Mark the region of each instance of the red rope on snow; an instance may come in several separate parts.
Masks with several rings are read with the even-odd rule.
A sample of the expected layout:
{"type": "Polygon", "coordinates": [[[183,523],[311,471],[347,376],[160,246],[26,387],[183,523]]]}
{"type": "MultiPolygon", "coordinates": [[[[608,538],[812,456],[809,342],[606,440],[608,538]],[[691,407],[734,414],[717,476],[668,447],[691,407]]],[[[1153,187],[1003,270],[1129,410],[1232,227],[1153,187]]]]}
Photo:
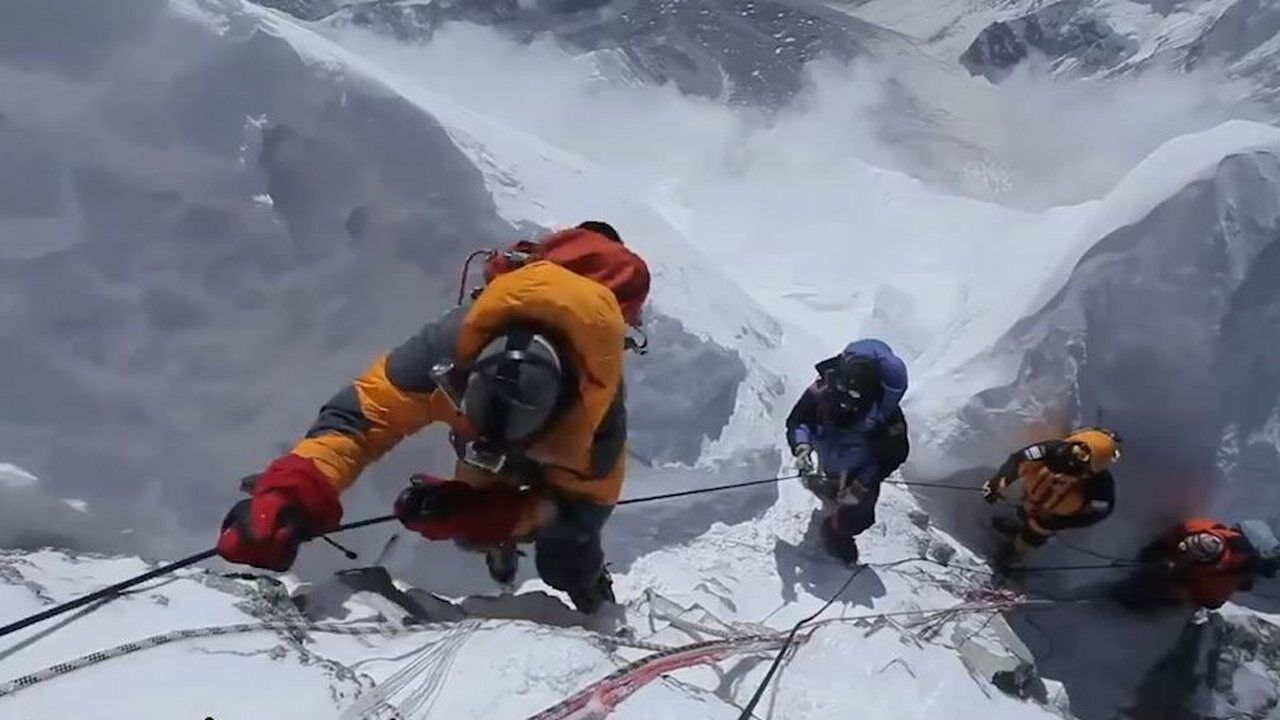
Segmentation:
{"type": "Polygon", "coordinates": [[[733,654],[742,654],[776,649],[781,643],[780,638],[772,636],[753,636],[751,637],[709,641],[683,646],[664,652],[653,654],[632,663],[588,686],[574,695],[532,716],[527,720],[600,720],[606,717],[623,701],[650,682],[667,673],[696,665],[716,663],[733,654]]]}

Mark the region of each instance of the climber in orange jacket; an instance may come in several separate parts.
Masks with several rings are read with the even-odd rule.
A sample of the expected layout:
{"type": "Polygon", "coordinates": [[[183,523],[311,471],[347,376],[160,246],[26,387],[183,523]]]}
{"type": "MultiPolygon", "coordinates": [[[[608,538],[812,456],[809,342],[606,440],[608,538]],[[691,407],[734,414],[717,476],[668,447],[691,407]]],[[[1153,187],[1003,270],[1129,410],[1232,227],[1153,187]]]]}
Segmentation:
{"type": "MultiPolygon", "coordinates": [[[[225,519],[216,549],[224,559],[280,571],[292,565],[300,542],[338,527],[342,513],[338,495],[369,465],[409,435],[437,421],[450,426],[459,455],[453,480],[417,475],[395,503],[400,522],[430,539],[448,539],[488,551],[489,571],[502,583],[514,577],[515,543],[533,541],[539,575],[551,586],[566,592],[581,611],[592,612],[613,598],[599,535],[620,494],[624,475],[626,430],[623,381],[623,357],[626,328],[618,297],[606,286],[549,261],[537,261],[493,278],[470,306],[454,309],[384,356],[326,404],[305,437],[289,453],[271,463],[254,485],[251,498],[235,505],[225,519]]],[[[642,292],[648,293],[648,274],[644,269],[642,292]]]]}
{"type": "Polygon", "coordinates": [[[1114,593],[1116,600],[1130,609],[1139,610],[1187,603],[1200,608],[1218,609],[1238,591],[1251,589],[1255,575],[1273,576],[1276,570],[1276,541],[1267,524],[1260,521],[1247,521],[1233,527],[1208,519],[1196,518],[1186,521],[1165,533],[1145,548],[1139,556],[1142,565],[1117,587],[1114,593]]]}
{"type": "Polygon", "coordinates": [[[984,500],[994,504],[1010,486],[1021,479],[1023,490],[1017,521],[999,516],[992,522],[997,530],[1008,537],[996,554],[995,563],[1003,569],[1046,542],[1060,530],[1088,527],[1102,521],[1113,512],[1115,501],[1114,480],[1108,468],[1120,458],[1120,439],[1113,431],[1097,428],[1086,428],[1072,433],[1063,439],[1035,443],[1012,454],[983,488],[984,500]]]}

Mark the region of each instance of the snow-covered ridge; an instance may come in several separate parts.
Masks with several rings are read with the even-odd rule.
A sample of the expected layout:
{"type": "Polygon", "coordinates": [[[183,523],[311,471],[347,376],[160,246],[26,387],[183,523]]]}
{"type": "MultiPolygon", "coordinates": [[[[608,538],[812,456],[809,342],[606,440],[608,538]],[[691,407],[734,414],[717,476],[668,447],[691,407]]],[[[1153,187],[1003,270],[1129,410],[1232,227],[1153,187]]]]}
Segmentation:
{"type": "MultiPolygon", "coordinates": [[[[1268,368],[1279,361],[1274,319],[1280,296],[1280,138],[1273,134],[1264,146],[1229,156],[1192,173],[1188,185],[1155,203],[1122,202],[1159,185],[1154,179],[1179,161],[1177,149],[1210,148],[1232,134],[1243,141],[1260,127],[1221,127],[1213,137],[1188,138],[1135,172],[1114,194],[1125,216],[1074,265],[1062,288],[1037,311],[1011,328],[990,351],[937,379],[928,403],[913,405],[914,415],[927,423],[908,475],[968,484],[987,474],[1007,449],[1060,433],[1068,427],[1102,421],[1125,438],[1125,456],[1116,470],[1120,491],[1116,514],[1107,522],[1073,536],[1071,542],[1107,557],[1128,557],[1149,538],[1184,517],[1211,517],[1234,521],[1256,516],[1274,519],[1280,448],[1265,430],[1280,411],[1280,386],[1268,368]]],[[[1169,649],[1169,627],[1143,635],[1130,617],[1098,611],[1074,619],[1055,618],[1036,639],[1063,654],[1090,652],[1089,668],[1065,663],[1046,670],[1064,681],[1083,716],[1105,716],[1132,697],[1147,679],[1146,668],[1169,649]],[[1091,639],[1104,633],[1130,637],[1129,642],[1098,647],[1091,639]]],[[[925,505],[948,516],[939,523],[971,544],[985,543],[987,508],[934,496],[925,505]]],[[[1062,575],[1056,591],[1077,589],[1115,577],[1098,573],[1062,575]]],[[[1040,554],[1048,561],[1088,557],[1060,546],[1040,554]]],[[[1275,582],[1261,592],[1275,594],[1275,582]]]]}
{"type": "MultiPolygon", "coordinates": [[[[1277,405],[1270,376],[1226,369],[1268,365],[1274,349],[1260,339],[1268,337],[1265,307],[1270,307],[1273,293],[1256,288],[1275,285],[1275,269],[1270,258],[1280,224],[1280,132],[1260,126],[1235,125],[1198,138],[1186,138],[1143,165],[1097,210],[1098,221],[1085,226],[1110,228],[1064,276],[1059,288],[1037,311],[1009,328],[991,351],[933,380],[941,386],[920,395],[930,400],[912,407],[944,424],[931,427],[927,453],[946,447],[947,461],[931,458],[922,464],[969,468],[996,449],[1023,441],[1028,425],[1043,421],[1042,432],[1064,424],[1091,422],[1099,411],[1111,425],[1126,429],[1126,473],[1135,476],[1131,483],[1170,504],[1131,508],[1145,515],[1115,524],[1141,536],[1184,512],[1232,509],[1226,498],[1247,494],[1257,502],[1267,486],[1261,475],[1246,484],[1240,476],[1223,477],[1216,466],[1223,429],[1243,414],[1250,418],[1246,433],[1260,432],[1277,405]],[[1174,166],[1184,163],[1185,187],[1153,204],[1157,175],[1166,179],[1174,166]],[[1210,149],[1223,142],[1238,142],[1241,151],[1207,165],[1190,148],[1210,149]],[[1251,401],[1231,395],[1240,381],[1250,388],[1251,401]],[[960,412],[941,409],[966,396],[960,412]],[[1171,474],[1185,484],[1170,494],[1171,474]],[[1215,485],[1235,482],[1230,493],[1215,485]],[[1141,374],[1156,379],[1138,383],[1141,374]]],[[[1117,547],[1134,538],[1115,538],[1117,547]]],[[[1262,474],[1280,472],[1277,464],[1262,474]]]]}
{"type": "Polygon", "coordinates": [[[1251,88],[1250,96],[1267,108],[1268,118],[1276,115],[1280,14],[1274,3],[1263,0],[1206,0],[1199,2],[1173,2],[1134,0],[1075,0],[992,2],[985,0],[959,0],[951,2],[899,2],[872,0],[848,9],[852,14],[923,39],[948,58],[962,62],[971,72],[999,83],[1019,64],[1046,60],[1057,73],[1079,76],[1111,76],[1153,70],[1180,72],[1205,68],[1224,71],[1226,77],[1245,81],[1251,88]]]}
{"type": "MultiPolygon", "coordinates": [[[[0,456],[42,478],[42,492],[81,500],[118,535],[109,548],[168,552],[206,542],[219,518],[208,510],[234,501],[235,479],[257,468],[305,428],[319,404],[374,356],[453,303],[463,257],[477,247],[501,246],[545,226],[608,215],[654,265],[653,339],[671,349],[634,362],[639,376],[697,374],[702,381],[683,390],[691,406],[672,405],[636,382],[633,449],[646,460],[695,462],[734,459],[753,467],[772,451],[760,418],[786,389],[778,373],[781,329],[714,268],[700,262],[673,228],[632,194],[571,156],[390,76],[281,15],[250,5],[179,2],[102,7],[104,32],[80,48],[94,63],[66,77],[54,103],[45,96],[47,74],[59,72],[58,60],[17,44],[6,68],[6,102],[0,145],[18,149],[0,169],[0,185],[39,198],[0,221],[1,359],[7,376],[24,378],[0,391],[7,412],[0,420],[0,456]],[[673,419],[689,419],[693,406],[703,423],[672,436],[673,419]]],[[[348,514],[376,514],[409,473],[445,463],[449,450],[427,438],[379,465],[348,499],[348,514]]]]}
{"type": "MultiPolygon", "coordinates": [[[[1182,386],[1228,398],[1230,415],[1202,437],[1182,426],[1164,436],[1131,433],[1125,466],[1148,490],[1161,478],[1156,450],[1172,445],[1199,467],[1220,439],[1227,515],[1265,496],[1276,470],[1274,386],[1274,324],[1277,130],[1240,122],[1163,145],[1100,200],[1036,213],[944,194],[911,174],[850,157],[816,172],[845,130],[825,135],[802,114],[747,139],[733,166],[672,177],[617,168],[438,91],[406,67],[344,44],[352,36],[241,2],[174,1],[78,6],[89,31],[66,53],[37,32],[0,48],[0,305],[0,371],[21,381],[0,385],[0,458],[33,472],[4,471],[2,542],[169,554],[207,541],[241,474],[258,467],[307,422],[319,401],[381,349],[453,301],[459,261],[471,249],[586,217],[608,217],[654,265],[654,355],[634,363],[635,440],[658,462],[681,461],[696,468],[633,468],[627,492],[644,496],[674,483],[721,482],[777,474],[780,420],[817,359],[859,333],[885,336],[912,361],[909,409],[916,451],[906,476],[932,479],[997,461],[1020,439],[1013,422],[1083,419],[1099,404],[1123,426],[1187,420],[1141,394],[1170,366],[1137,352],[1168,340],[1182,386]],[[1219,360],[1231,366],[1222,385],[1197,384],[1219,360]],[[1151,316],[1196,329],[1172,334],[1151,316]]],[[[870,565],[786,669],[770,702],[774,717],[823,718],[846,715],[850,695],[885,718],[1046,717],[1065,711],[1062,689],[1028,671],[1063,679],[1078,717],[1100,718],[1126,704],[1177,632],[1068,605],[1055,615],[1048,649],[1003,629],[995,613],[1020,600],[992,591],[979,559],[956,545],[986,506],[925,498],[932,520],[895,487],[862,549],[870,565]],[[1062,638],[1097,644],[1099,632],[1128,653],[1086,665],[1063,659],[1062,638]]],[[[407,714],[527,718],[635,657],[565,624],[581,623],[524,574],[520,599],[485,602],[491,586],[476,558],[412,537],[367,531],[348,541],[401,582],[445,595],[480,617],[445,628],[391,636],[319,634],[306,646],[283,632],[177,642],[97,663],[0,698],[20,711],[60,718],[67,688],[133,687],[126,680],[147,675],[147,691],[120,693],[121,707],[140,716],[197,710],[230,717],[272,711],[334,718],[379,687],[407,714]],[[198,666],[210,680],[207,694],[159,695],[198,666]],[[432,707],[412,693],[445,677],[432,707]]],[[[778,631],[819,606],[849,575],[825,561],[806,532],[815,504],[796,484],[682,502],[618,510],[606,538],[630,624],[656,642],[676,639],[647,623],[656,597],[747,632],[778,631]]],[[[220,578],[217,568],[154,586],[57,625],[34,628],[0,650],[0,683],[105,647],[194,626],[241,623],[293,608],[278,586],[220,578]]],[[[135,559],[18,552],[7,555],[0,606],[16,617],[142,569],[135,559]]],[[[755,657],[653,683],[621,705],[615,716],[734,717],[764,670],[755,657]]],[[[338,555],[310,547],[288,588],[323,622],[404,624],[386,596],[348,597],[323,582],[338,555]]],[[[445,463],[444,445],[429,435],[378,467],[347,500],[350,518],[382,513],[408,471],[445,463]]],[[[1276,690],[1263,655],[1238,658],[1243,680],[1266,707],[1276,690]]],[[[1135,537],[1159,519],[1125,499],[1135,537]]],[[[54,5],[36,5],[33,27],[59,27],[54,5]]],[[[971,86],[934,86],[952,100],[971,86]]]]}
{"type": "MultiPolygon", "coordinates": [[[[680,646],[716,637],[715,629],[749,636],[779,631],[818,607],[823,595],[849,574],[801,545],[804,524],[795,521],[813,510],[812,497],[790,484],[778,504],[756,523],[718,527],[692,543],[644,558],[617,582],[634,636],[601,635],[535,584],[526,585],[517,596],[500,599],[471,598],[456,606],[410,587],[407,593],[356,577],[300,586],[264,578],[254,582],[197,571],[152,584],[63,622],[21,631],[0,658],[0,708],[26,718],[59,717],[76,688],[113,685],[112,713],[148,717],[195,711],[215,717],[236,717],[270,710],[273,718],[347,717],[353,708],[374,708],[359,717],[454,717],[527,718],[661,646],[680,646]],[[37,674],[52,665],[155,636],[151,643],[77,661],[58,675],[37,674]],[[203,678],[197,689],[179,681],[193,672],[203,678]],[[220,627],[178,639],[175,631],[220,627]],[[20,688],[3,683],[37,672],[20,688]],[[181,693],[156,692],[162,687],[184,687],[181,693]],[[405,606],[425,612],[414,621],[405,606]],[[244,677],[271,678],[245,686],[244,677]]],[[[983,574],[972,557],[938,534],[901,491],[888,491],[885,523],[870,536],[867,550],[885,561],[864,571],[784,673],[770,702],[778,718],[832,718],[852,692],[876,704],[878,718],[950,718],[956,711],[992,713],[1003,719],[1056,717],[1038,705],[1004,697],[989,682],[1002,672],[1047,703],[1064,703],[1058,691],[1025,673],[1030,661],[993,612],[1008,600],[982,598],[983,574]],[[923,676],[930,678],[931,696],[906,702],[923,676]]],[[[660,711],[683,717],[733,718],[763,673],[760,649],[708,669],[686,669],[646,685],[609,717],[638,719],[660,711]]],[[[8,613],[24,614],[143,569],[139,561],[48,552],[4,554],[0,596],[8,613]]]]}

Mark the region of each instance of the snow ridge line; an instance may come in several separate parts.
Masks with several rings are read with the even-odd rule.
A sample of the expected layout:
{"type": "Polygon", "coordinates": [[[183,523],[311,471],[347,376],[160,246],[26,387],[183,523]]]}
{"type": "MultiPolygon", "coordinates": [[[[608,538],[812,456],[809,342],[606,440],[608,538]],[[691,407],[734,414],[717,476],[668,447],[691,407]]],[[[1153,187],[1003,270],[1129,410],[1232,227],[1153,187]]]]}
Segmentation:
{"type": "MultiPolygon", "coordinates": [[[[205,637],[216,637],[267,631],[312,632],[357,636],[377,634],[390,637],[437,631],[444,631],[457,626],[457,622],[438,622],[420,624],[402,628],[378,625],[344,625],[320,623],[246,623],[179,630],[152,636],[81,656],[75,659],[54,665],[0,684],[0,699],[37,684],[109,660],[174,642],[205,637]]],[[[582,629],[584,633],[606,644],[663,653],[672,649],[668,646],[582,629]]]]}
{"type": "Polygon", "coordinates": [[[562,701],[527,719],[530,720],[598,720],[605,717],[625,699],[660,675],[695,665],[717,662],[730,655],[772,651],[782,647],[783,639],[779,633],[712,640],[666,649],[630,663],[562,701]]]}

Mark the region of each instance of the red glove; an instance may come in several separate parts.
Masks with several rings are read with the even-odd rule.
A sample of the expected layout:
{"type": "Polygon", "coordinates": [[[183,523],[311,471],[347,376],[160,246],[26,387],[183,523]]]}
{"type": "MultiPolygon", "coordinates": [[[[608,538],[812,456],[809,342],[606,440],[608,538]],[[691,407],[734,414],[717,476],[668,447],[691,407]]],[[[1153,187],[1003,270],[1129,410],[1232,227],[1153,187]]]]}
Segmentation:
{"type": "Polygon", "coordinates": [[[406,527],[432,540],[456,539],[471,545],[492,546],[509,540],[520,518],[530,503],[535,501],[532,493],[505,486],[478,488],[458,480],[447,480],[422,474],[413,476],[410,487],[404,490],[395,502],[394,513],[406,527]]]}
{"type": "Polygon", "coordinates": [[[228,561],[276,571],[287,570],[293,563],[301,542],[334,529],[338,526],[342,513],[337,491],[312,461],[290,453],[274,461],[259,478],[252,492],[252,497],[234,505],[223,521],[216,548],[219,555],[228,561]]]}

